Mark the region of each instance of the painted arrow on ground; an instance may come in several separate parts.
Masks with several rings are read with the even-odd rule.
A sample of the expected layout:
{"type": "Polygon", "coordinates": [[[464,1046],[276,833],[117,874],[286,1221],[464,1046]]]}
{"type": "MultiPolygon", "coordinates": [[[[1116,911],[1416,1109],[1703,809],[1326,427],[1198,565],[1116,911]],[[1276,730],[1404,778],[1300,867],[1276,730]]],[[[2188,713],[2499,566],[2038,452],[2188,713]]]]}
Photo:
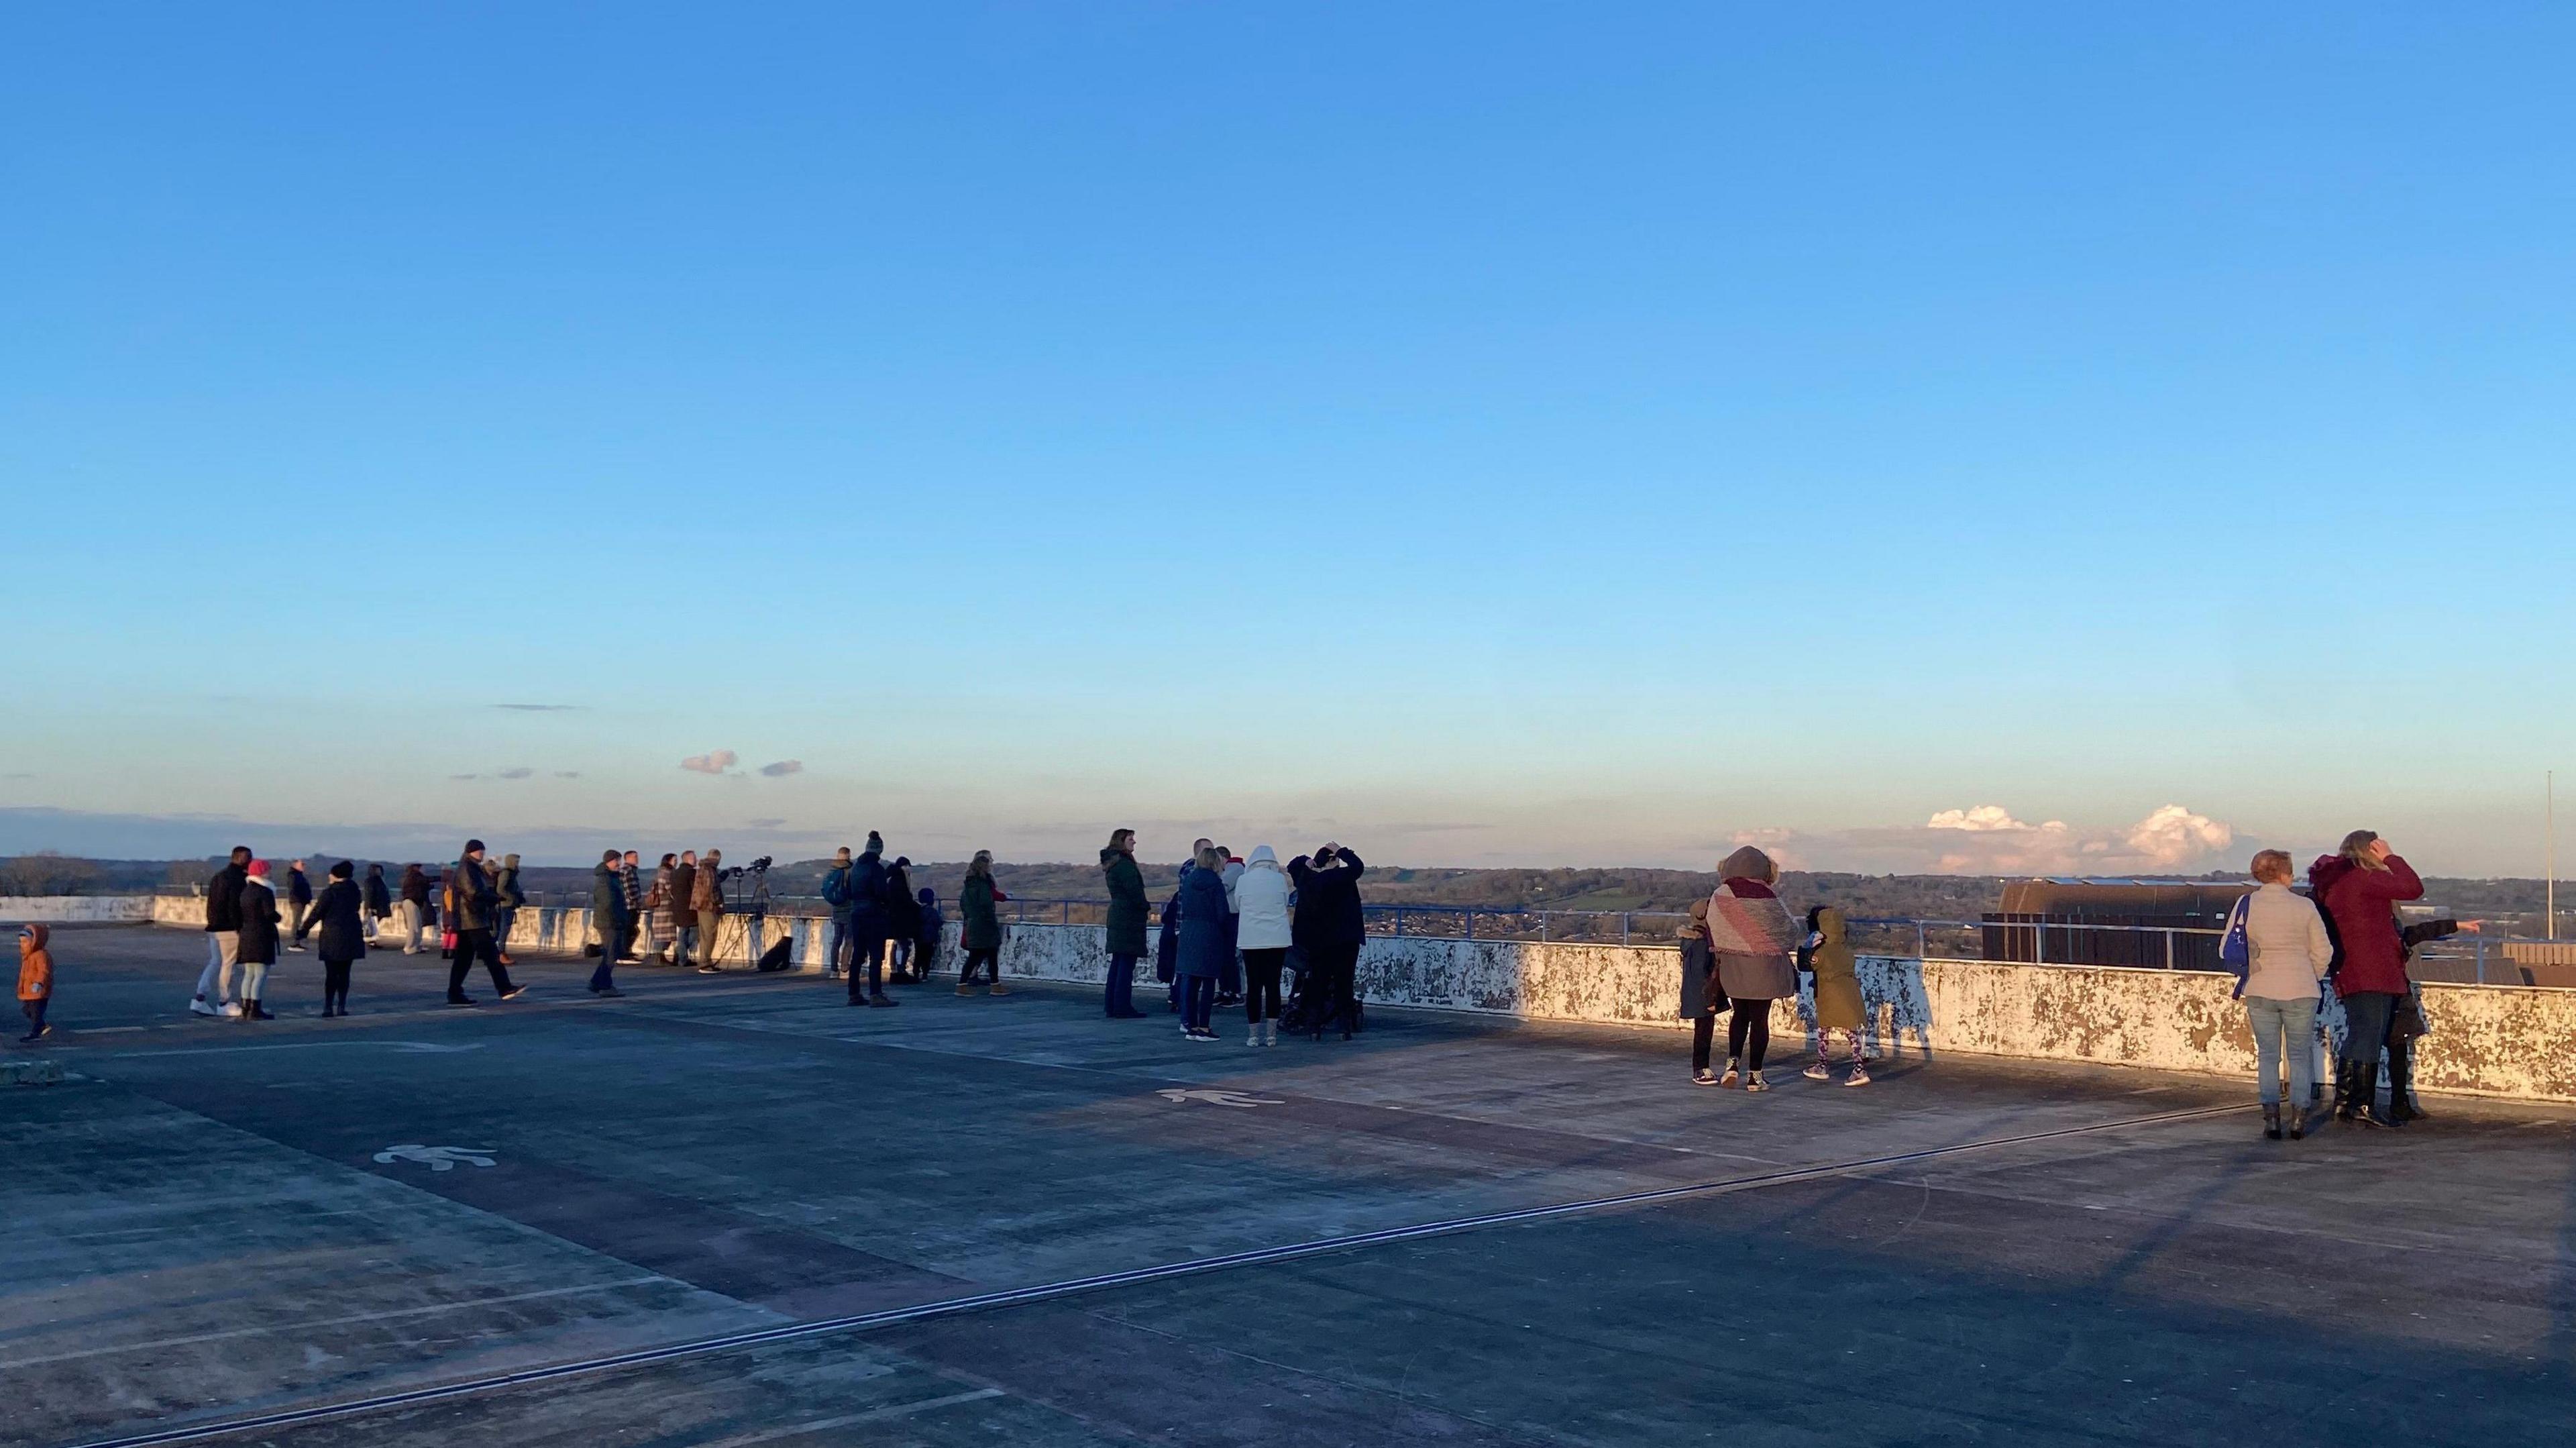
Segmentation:
{"type": "Polygon", "coordinates": [[[1218,1106],[1243,1109],[1269,1105],[1286,1104],[1278,1100],[1250,1097],[1241,1092],[1228,1089],[1196,1089],[1168,1088],[1158,1091],[1158,1095],[1176,1104],[1195,1100],[1218,1106]]]}

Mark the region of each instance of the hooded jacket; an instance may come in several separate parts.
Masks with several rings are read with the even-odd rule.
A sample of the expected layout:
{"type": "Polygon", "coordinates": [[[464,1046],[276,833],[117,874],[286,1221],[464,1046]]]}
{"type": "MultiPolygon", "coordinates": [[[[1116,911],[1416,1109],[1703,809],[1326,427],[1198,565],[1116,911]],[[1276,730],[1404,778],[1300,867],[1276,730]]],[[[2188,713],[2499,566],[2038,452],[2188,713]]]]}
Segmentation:
{"type": "Polygon", "coordinates": [[[1292,930],[1297,946],[1309,949],[1359,945],[1365,939],[1365,916],[1357,885],[1366,868],[1362,859],[1344,846],[1331,866],[1318,870],[1307,856],[1298,856],[1287,868],[1297,890],[1292,930]]]}
{"type": "Polygon", "coordinates": [[[1294,943],[1290,901],[1291,884],[1268,844],[1256,847],[1232,888],[1238,924],[1237,945],[1243,951],[1286,948],[1294,943]]]}
{"type": "Polygon", "coordinates": [[[1100,852],[1100,860],[1110,899],[1106,922],[1106,947],[1110,954],[1141,957],[1147,953],[1147,925],[1150,909],[1140,868],[1129,852],[1104,847],[1100,852]]]}
{"type": "Polygon", "coordinates": [[[380,919],[390,915],[392,902],[390,892],[382,874],[382,866],[371,864],[363,889],[363,903],[366,911],[380,919]]]}
{"type": "Polygon", "coordinates": [[[494,913],[498,897],[487,872],[480,862],[469,857],[460,857],[450,872],[448,883],[453,909],[447,928],[458,931],[489,930],[495,925],[494,913]]]}
{"type": "Polygon", "coordinates": [[[49,1000],[53,987],[53,964],[48,947],[50,928],[44,923],[35,923],[23,927],[19,937],[20,963],[17,981],[17,998],[22,1001],[49,1000]]]}
{"type": "Polygon", "coordinates": [[[420,907],[425,917],[429,903],[430,882],[427,875],[416,865],[406,865],[400,881],[399,893],[402,900],[420,907]]]}
{"type": "Polygon", "coordinates": [[[920,925],[919,907],[903,863],[899,861],[887,867],[883,889],[890,935],[895,938],[911,939],[918,936],[920,925]]]}
{"type": "Polygon", "coordinates": [[[1728,996],[1736,1000],[1771,1000],[1797,995],[1793,955],[1805,934],[1770,884],[1777,871],[1767,854],[1746,846],[1729,855],[1720,867],[1721,883],[1710,899],[1707,922],[1717,959],[1720,983],[1728,996]]]}
{"type": "Polygon", "coordinates": [[[961,948],[967,950],[996,950],[1002,945],[996,902],[1003,897],[990,875],[969,874],[961,885],[958,897],[961,925],[961,948]]]}
{"type": "Polygon", "coordinates": [[[2421,898],[2425,891],[2420,878],[2401,856],[2388,855],[2385,870],[2366,869],[2336,854],[2319,857],[2310,869],[2311,899],[2320,906],[2334,939],[2338,963],[2333,977],[2339,998],[2365,992],[2406,994],[2405,945],[2395,918],[2395,904],[2421,898]]]}
{"type": "Polygon", "coordinates": [[[360,915],[362,897],[358,884],[348,880],[328,881],[316,901],[311,919],[316,951],[325,962],[353,961],[366,956],[364,929],[360,915]]]}
{"type": "Polygon", "coordinates": [[[264,877],[246,876],[238,896],[240,916],[237,959],[240,963],[274,965],[278,958],[279,935],[278,924],[280,918],[274,891],[264,877]]]}
{"type": "Polygon", "coordinates": [[[204,929],[208,932],[238,931],[241,927],[240,908],[240,892],[247,873],[244,866],[229,863],[208,880],[204,929]]]}
{"type": "Polygon", "coordinates": [[[525,907],[526,899],[521,883],[521,871],[516,853],[503,856],[502,865],[494,881],[494,888],[498,907],[514,910],[525,907]]]}
{"type": "Polygon", "coordinates": [[[1847,941],[1846,921],[1837,909],[1826,905],[1812,911],[1813,933],[1818,937],[1810,950],[1809,963],[1814,976],[1814,1017],[1818,1029],[1857,1031],[1863,1028],[1865,1007],[1857,977],[1855,957],[1847,941]]]}
{"type": "MultiPolygon", "coordinates": [[[[1161,909],[1156,947],[1156,974],[1159,981],[1169,983],[1176,977],[1179,935],[1184,891],[1177,887],[1161,909]]],[[[1186,861],[1179,866],[1178,879],[1185,885],[1195,866],[1186,861]]]]}
{"type": "Polygon", "coordinates": [[[1195,869],[1180,883],[1181,908],[1176,971],[1181,976],[1219,976],[1233,960],[1232,915],[1228,908],[1225,882],[1219,870],[1195,869]]]}
{"type": "Polygon", "coordinates": [[[878,851],[869,850],[855,858],[846,877],[849,925],[853,934],[862,939],[887,939],[890,923],[884,900],[887,873],[878,851]]]}

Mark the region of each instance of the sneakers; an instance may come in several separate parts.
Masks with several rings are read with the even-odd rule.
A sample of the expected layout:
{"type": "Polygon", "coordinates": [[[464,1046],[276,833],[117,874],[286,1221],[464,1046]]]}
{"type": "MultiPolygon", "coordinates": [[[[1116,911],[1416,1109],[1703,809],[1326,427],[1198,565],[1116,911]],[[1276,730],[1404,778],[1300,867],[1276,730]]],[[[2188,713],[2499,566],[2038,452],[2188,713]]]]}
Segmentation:
{"type": "Polygon", "coordinates": [[[1275,1018],[1262,1022],[1263,1040],[1262,1044],[1266,1047],[1276,1047],[1278,1040],[1278,1024],[1275,1018]]]}
{"type": "Polygon", "coordinates": [[[705,975],[714,975],[723,973],[720,968],[711,964],[703,964],[695,968],[697,973],[705,975]]]}
{"type": "Polygon", "coordinates": [[[1184,1037],[1194,1042],[1205,1043],[1215,1043],[1219,1039],[1212,1030],[1205,1029],[1185,1030],[1184,1037]]]}
{"type": "Polygon", "coordinates": [[[467,1007],[479,1005],[479,1001],[474,998],[466,996],[453,996],[446,999],[445,1004],[452,1007],[467,1007]]]}
{"type": "Polygon", "coordinates": [[[238,1003],[227,1002],[222,1005],[218,1014],[224,1019],[239,1019],[243,1014],[243,1009],[238,1003]]]}
{"type": "Polygon", "coordinates": [[[871,1007],[888,1008],[899,1006],[899,1002],[882,993],[875,993],[870,996],[868,1002],[871,1007]]]}
{"type": "Polygon", "coordinates": [[[514,1000],[527,993],[528,987],[521,985],[515,985],[510,988],[499,993],[499,999],[505,1001],[514,1000]]]}
{"type": "Polygon", "coordinates": [[[1846,1087],[1863,1087],[1869,1085],[1872,1079],[1865,1069],[1855,1067],[1840,1084],[1846,1087]]]}
{"type": "Polygon", "coordinates": [[[212,1005],[202,996],[193,997],[189,1010],[193,1014],[211,1018],[220,1016],[220,1011],[212,1005]]]}
{"type": "Polygon", "coordinates": [[[1812,1080],[1823,1081],[1830,1078],[1830,1073],[1821,1060],[1805,1068],[1802,1073],[1805,1077],[1812,1080]]]}
{"type": "Polygon", "coordinates": [[[20,1038],[22,1043],[35,1043],[51,1035],[52,1029],[51,1023],[38,1026],[20,1038]]]}
{"type": "Polygon", "coordinates": [[[1695,1069],[1692,1075],[1692,1083],[1701,1086],[1714,1086],[1718,1084],[1718,1078],[1710,1068],[1702,1067],[1695,1069]]]}
{"type": "Polygon", "coordinates": [[[1765,1092],[1771,1089],[1760,1071],[1753,1071],[1746,1077],[1744,1088],[1748,1093],[1765,1092]]]}
{"type": "Polygon", "coordinates": [[[1736,1065],[1732,1061],[1718,1080],[1717,1085],[1723,1088],[1734,1088],[1739,1084],[1740,1078],[1739,1071],[1736,1065]]]}
{"type": "Polygon", "coordinates": [[[1246,1043],[1247,1047],[1257,1047],[1262,1045],[1260,1024],[1255,1023],[1248,1025],[1246,1043]]]}

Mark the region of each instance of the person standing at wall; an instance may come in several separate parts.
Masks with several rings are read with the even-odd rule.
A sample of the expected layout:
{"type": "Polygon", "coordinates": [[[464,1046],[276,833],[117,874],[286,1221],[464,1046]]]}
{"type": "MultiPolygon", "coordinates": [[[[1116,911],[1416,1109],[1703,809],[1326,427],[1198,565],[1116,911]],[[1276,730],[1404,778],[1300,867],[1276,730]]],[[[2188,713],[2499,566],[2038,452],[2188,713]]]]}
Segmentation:
{"type": "Polygon", "coordinates": [[[917,934],[913,956],[919,976],[926,981],[933,970],[941,949],[945,918],[934,887],[923,886],[916,892],[915,903],[917,908],[916,925],[917,934]]]}
{"type": "Polygon", "coordinates": [[[1329,841],[1311,857],[1299,856],[1287,868],[1297,892],[1292,930],[1309,963],[1310,980],[1321,1005],[1315,1021],[1314,1038],[1320,1042],[1327,1024],[1338,1023],[1344,1040],[1350,1039],[1357,1021],[1356,964],[1365,939],[1365,913],[1357,885],[1366,867],[1354,851],[1329,841]]]}
{"type": "Polygon", "coordinates": [[[1740,1078],[1747,1092],[1769,1091],[1762,1069],[1768,1045],[1772,1002],[1797,994],[1793,954],[1805,934],[1776,894],[1778,867],[1763,851],[1747,845],[1731,853],[1720,865],[1721,883],[1710,898],[1708,921],[1721,987],[1732,1003],[1729,1025],[1729,1064],[1719,1081],[1721,1087],[1733,1087],[1740,1078]]]}
{"type": "Polygon", "coordinates": [[[724,914],[722,881],[721,850],[711,847],[704,856],[693,883],[691,901],[699,932],[698,972],[706,974],[721,973],[716,961],[720,925],[724,914]]]}
{"type": "Polygon", "coordinates": [[[400,880],[397,913],[398,925],[405,941],[402,953],[409,956],[421,953],[421,933],[431,920],[429,879],[418,863],[405,864],[400,880]]]}
{"type": "MultiPolygon", "coordinates": [[[[1156,972],[1158,982],[1167,986],[1167,1011],[1176,1014],[1180,1011],[1182,984],[1177,969],[1179,932],[1184,892],[1177,886],[1161,909],[1156,950],[1156,972]]],[[[1178,867],[1178,882],[1185,883],[1195,867],[1191,860],[1183,860],[1178,867]]]]}
{"type": "Polygon", "coordinates": [[[2290,889],[2295,867],[2288,852],[2266,849],[2253,856],[2250,869],[2257,885],[2243,902],[2247,967],[2241,993],[2257,1053],[2258,1093],[2265,1138],[2278,1141],[2283,1136],[2281,1069],[2286,1056],[2290,1081],[2289,1137],[2300,1140],[2316,1122],[2306,1114],[2314,1087],[2314,1041],[2320,984],[2332,963],[2334,947],[2317,905],[2290,889]]]}
{"type": "Polygon", "coordinates": [[[449,877],[448,888],[454,902],[454,915],[451,924],[456,940],[448,979],[447,1004],[468,1005],[476,1003],[464,993],[465,981],[477,960],[484,963],[499,999],[509,1001],[524,993],[524,988],[513,984],[499,956],[492,929],[498,897],[484,864],[485,846],[481,840],[469,840],[449,877]]]}
{"type": "Polygon", "coordinates": [[[671,874],[662,907],[669,917],[674,941],[669,963],[676,967],[687,967],[698,938],[694,901],[699,869],[695,850],[683,850],[671,874]]]}
{"type": "Polygon", "coordinates": [[[1679,1017],[1692,1023],[1693,1037],[1691,1060],[1693,1084],[1704,1086],[1719,1084],[1711,1065],[1715,1018],[1729,1006],[1716,977],[1716,964],[1707,924],[1709,901],[1704,898],[1693,901],[1680,931],[1680,955],[1682,970],[1679,1017]]]}
{"type": "Polygon", "coordinates": [[[998,887],[992,873],[993,856],[989,850],[978,850],[973,856],[959,894],[962,960],[957,995],[972,995],[979,964],[988,975],[990,995],[1003,996],[1010,993],[999,981],[998,955],[1003,940],[997,905],[1008,898],[998,887]]]}
{"type": "Polygon", "coordinates": [[[1247,1046],[1275,1047],[1281,1006],[1281,973],[1294,938],[1290,905],[1291,885],[1271,845],[1257,845],[1232,886],[1236,946],[1241,950],[1245,1007],[1248,1024],[1247,1046]]]}
{"type": "Polygon", "coordinates": [[[384,878],[382,863],[370,863],[363,889],[363,915],[365,939],[372,944],[379,936],[383,922],[392,916],[392,896],[384,878]]]}
{"type": "Polygon", "coordinates": [[[1814,982],[1814,1060],[1803,1073],[1809,1080],[1830,1080],[1828,1062],[1839,1045],[1850,1065],[1842,1085],[1862,1088],[1871,1083],[1860,1035],[1865,1021],[1865,1007],[1843,915],[1832,906],[1818,905],[1808,912],[1805,962],[1814,982]]]}
{"type": "Polygon", "coordinates": [[[1103,998],[1105,1015],[1113,1019],[1139,1019],[1146,1015],[1132,1004],[1135,967],[1146,952],[1146,923],[1150,910],[1141,873],[1135,857],[1135,830],[1123,828],[1114,830],[1107,845],[1100,852],[1100,863],[1110,901],[1107,911],[1105,936],[1110,965],[1103,998]]]}
{"type": "Polygon", "coordinates": [[[644,900],[647,928],[647,957],[654,965],[671,964],[669,956],[677,938],[674,913],[669,904],[677,879],[678,855],[666,852],[661,858],[652,883],[647,889],[644,900]]]}
{"type": "Polygon", "coordinates": [[[642,928],[644,888],[640,871],[641,853],[630,848],[623,852],[618,870],[622,902],[625,907],[623,936],[613,958],[616,964],[640,964],[636,951],[637,938],[642,928]]]}
{"type": "MultiPolygon", "coordinates": [[[[526,904],[526,898],[521,883],[520,857],[515,852],[503,855],[500,869],[493,882],[496,899],[493,915],[493,933],[500,960],[506,967],[517,963],[508,950],[516,913],[526,904]]],[[[614,949],[603,949],[603,957],[614,958],[614,949]]]]}
{"type": "Polygon", "coordinates": [[[240,1018],[246,1020],[274,1020],[274,1016],[261,1006],[268,970],[277,962],[280,942],[280,913],[270,878],[270,863],[255,859],[247,866],[240,896],[240,923],[237,938],[237,957],[242,970],[240,1018]]]}
{"type": "Polygon", "coordinates": [[[853,852],[844,845],[837,850],[833,862],[820,887],[822,896],[830,911],[829,949],[824,974],[826,979],[836,978],[842,974],[845,951],[849,945],[852,901],[849,891],[849,878],[854,862],[853,852]]]}
{"type": "Polygon", "coordinates": [[[1224,883],[1222,855],[1211,845],[1198,851],[1191,874],[1183,880],[1177,972],[1183,986],[1181,1035],[1192,1041],[1215,1042],[1212,1020],[1219,978],[1229,957],[1234,931],[1224,883]]]}
{"type": "Polygon", "coordinates": [[[2374,832],[2360,829],[2349,834],[2336,854],[2318,858],[2310,869],[2311,898],[2323,913],[2335,945],[2334,985],[2345,1009],[2347,1029],[2337,1065],[2337,1118],[2373,1126],[2403,1126],[2414,1114],[2407,1092],[2411,1082],[2411,1042],[2388,1043],[2395,1012],[2412,995],[2405,967],[2405,945],[2394,913],[2398,903],[2422,898],[2424,887],[2416,872],[2374,832]],[[2382,1049],[2387,1053],[2391,1082],[2391,1108],[2383,1114],[2375,1100],[2382,1049]]]}
{"type": "Polygon", "coordinates": [[[287,883],[288,937],[284,948],[291,953],[304,953],[303,941],[306,935],[308,915],[314,900],[314,893],[305,872],[305,862],[300,858],[289,863],[287,883]]]}
{"type": "Polygon", "coordinates": [[[326,1018],[346,1016],[353,961],[365,957],[365,932],[362,920],[363,896],[353,877],[354,863],[344,860],[331,866],[327,881],[308,920],[325,972],[325,1003],[321,1014],[326,1018]]]}
{"type": "Polygon", "coordinates": [[[1222,862],[1221,875],[1227,894],[1229,910],[1228,927],[1228,945],[1223,969],[1219,976],[1217,1002],[1218,1007],[1229,1007],[1243,1003],[1243,981],[1239,947],[1240,913],[1235,897],[1236,887],[1245,869],[1244,863],[1233,854],[1230,847],[1218,845],[1217,850],[1222,862]]]}
{"type": "Polygon", "coordinates": [[[611,848],[594,868],[590,898],[591,922],[602,940],[598,962],[586,986],[595,996],[616,996],[622,994],[614,987],[614,967],[620,955],[620,943],[628,937],[632,926],[626,912],[625,882],[621,877],[622,854],[611,848]]]}
{"type": "Polygon", "coordinates": [[[915,963],[915,948],[920,929],[920,913],[908,872],[911,863],[907,857],[899,857],[887,868],[884,888],[889,932],[889,974],[899,982],[919,982],[926,979],[926,970],[915,963]]]}
{"type": "Polygon", "coordinates": [[[886,873],[882,861],[883,842],[878,832],[871,830],[846,876],[846,886],[850,901],[850,936],[852,948],[848,978],[848,1004],[887,1008],[899,1004],[885,993],[882,971],[889,921],[884,899],[886,873]]]}
{"type": "Polygon", "coordinates": [[[205,922],[208,950],[208,961],[201,973],[190,1008],[194,1015],[234,1019],[242,1013],[233,998],[233,975],[238,962],[241,888],[253,853],[245,846],[236,846],[230,851],[227,864],[214,873],[206,885],[205,922]]]}

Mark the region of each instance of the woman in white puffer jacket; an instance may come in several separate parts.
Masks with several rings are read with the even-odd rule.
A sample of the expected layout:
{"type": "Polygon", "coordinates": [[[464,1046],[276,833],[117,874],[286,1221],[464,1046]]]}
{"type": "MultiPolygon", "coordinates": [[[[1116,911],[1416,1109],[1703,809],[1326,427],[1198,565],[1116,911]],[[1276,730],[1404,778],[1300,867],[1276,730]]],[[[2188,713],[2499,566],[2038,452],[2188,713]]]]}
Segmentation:
{"type": "Polygon", "coordinates": [[[1280,977],[1291,941],[1290,883],[1271,846],[1256,846],[1232,889],[1239,923],[1237,944],[1242,953],[1245,971],[1245,1003],[1249,1025],[1247,1044],[1275,1046],[1280,1005],[1280,977]]]}

